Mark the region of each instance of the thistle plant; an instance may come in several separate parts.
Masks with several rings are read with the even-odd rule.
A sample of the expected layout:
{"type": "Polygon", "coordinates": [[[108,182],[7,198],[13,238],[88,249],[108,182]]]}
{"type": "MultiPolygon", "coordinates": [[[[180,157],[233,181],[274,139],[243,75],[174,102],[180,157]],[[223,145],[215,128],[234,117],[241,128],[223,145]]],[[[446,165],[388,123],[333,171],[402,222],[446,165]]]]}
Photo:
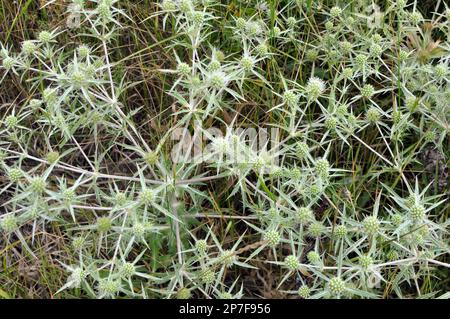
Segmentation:
{"type": "MultiPolygon", "coordinates": [[[[219,1],[167,0],[146,4],[114,0],[72,1],[80,24],[73,28],[41,23],[38,32],[16,32],[0,38],[0,99],[0,253],[3,257],[1,288],[17,297],[28,297],[27,285],[40,286],[39,297],[80,298],[237,298],[276,295],[303,298],[425,298],[449,297],[445,281],[448,277],[448,117],[450,101],[450,36],[448,8],[440,0],[432,12],[423,11],[420,1],[388,1],[380,26],[369,26],[362,1],[346,6],[338,1],[230,1],[229,7],[219,1]],[[24,264],[41,266],[38,278],[19,278],[17,267],[24,264]],[[256,278],[272,285],[249,284],[256,278]],[[19,42],[17,34],[27,35],[19,42]]],[[[27,23],[23,14],[14,28],[27,23]]],[[[49,14],[57,15],[55,6],[49,4],[49,14]]]]}

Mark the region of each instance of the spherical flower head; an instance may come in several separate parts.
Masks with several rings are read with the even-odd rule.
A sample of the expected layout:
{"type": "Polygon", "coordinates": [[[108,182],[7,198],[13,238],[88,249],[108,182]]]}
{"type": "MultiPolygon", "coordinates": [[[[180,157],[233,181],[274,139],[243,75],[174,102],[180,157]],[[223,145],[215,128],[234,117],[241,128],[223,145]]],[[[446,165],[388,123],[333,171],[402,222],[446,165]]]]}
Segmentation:
{"type": "Polygon", "coordinates": [[[231,293],[227,292],[221,292],[219,295],[219,299],[221,299],[228,300],[233,299],[233,295],[231,293]]]}
{"type": "Polygon", "coordinates": [[[410,209],[409,211],[410,215],[413,220],[420,220],[418,221],[425,219],[426,215],[426,211],[424,207],[422,205],[418,204],[414,204],[410,209]]]}
{"type": "Polygon", "coordinates": [[[178,4],[179,8],[179,9],[182,13],[187,14],[192,13],[190,12],[194,10],[194,6],[192,1],[190,0],[180,0],[178,4]]]}
{"type": "Polygon", "coordinates": [[[345,23],[346,25],[350,27],[354,25],[355,21],[356,20],[352,17],[350,16],[346,18],[345,23]]]}
{"type": "Polygon", "coordinates": [[[12,129],[16,127],[18,125],[19,121],[17,117],[13,115],[10,115],[6,117],[4,121],[5,125],[8,129],[12,129]]]}
{"type": "Polygon", "coordinates": [[[35,177],[31,179],[30,183],[30,187],[31,191],[37,194],[41,194],[45,191],[47,184],[43,177],[35,177]]]}
{"type": "Polygon", "coordinates": [[[116,280],[106,279],[102,279],[99,283],[98,289],[100,294],[109,297],[114,297],[120,290],[121,286],[120,282],[116,280]]]}
{"type": "Polygon", "coordinates": [[[103,69],[105,67],[105,63],[104,59],[100,58],[94,60],[93,65],[94,65],[96,69],[103,69]]]}
{"type": "Polygon", "coordinates": [[[296,154],[299,159],[302,159],[307,158],[307,157],[309,153],[309,146],[304,142],[298,142],[296,145],[296,154]]]}
{"type": "Polygon", "coordinates": [[[347,235],[348,231],[346,226],[344,225],[338,225],[338,227],[337,225],[334,232],[335,234],[338,238],[345,238],[347,235]]]}
{"type": "Polygon", "coordinates": [[[214,71],[216,72],[211,72],[211,74],[209,76],[209,84],[210,84],[212,88],[219,90],[225,87],[227,83],[227,78],[225,73],[221,71],[214,71]]]}
{"type": "Polygon", "coordinates": [[[327,130],[331,131],[335,131],[338,123],[338,121],[335,117],[331,116],[330,116],[326,118],[325,123],[324,123],[327,130]]]}
{"type": "Polygon", "coordinates": [[[140,202],[145,205],[151,205],[156,200],[156,196],[155,192],[151,189],[147,188],[144,188],[141,192],[139,196],[140,202]]]}
{"type": "Polygon", "coordinates": [[[176,294],[176,299],[190,299],[192,296],[191,290],[187,288],[183,287],[184,288],[179,289],[176,294]]]}
{"type": "Polygon", "coordinates": [[[110,231],[112,228],[112,222],[111,218],[107,217],[99,217],[96,222],[96,228],[98,232],[104,233],[110,231]]]}
{"type": "Polygon", "coordinates": [[[369,216],[364,219],[363,224],[364,231],[369,235],[374,235],[378,233],[380,229],[380,223],[376,217],[374,216],[369,216]]]}
{"type": "Polygon", "coordinates": [[[398,124],[402,118],[403,116],[403,114],[399,111],[397,110],[392,113],[392,120],[394,124],[398,124]]]}
{"type": "Polygon", "coordinates": [[[3,47],[4,48],[0,48],[0,57],[4,59],[5,58],[9,56],[9,52],[8,49],[3,47]]]}
{"type": "Polygon", "coordinates": [[[279,233],[275,230],[270,230],[266,232],[263,237],[263,240],[266,241],[269,247],[276,247],[279,243],[281,239],[281,237],[279,233]]]}
{"type": "Polygon", "coordinates": [[[436,132],[432,131],[434,130],[429,130],[424,133],[424,139],[426,143],[431,143],[435,141],[436,139],[436,132]]]}
{"type": "Polygon", "coordinates": [[[305,90],[307,95],[310,100],[317,100],[320,96],[325,90],[325,82],[320,79],[316,77],[311,77],[313,78],[310,78],[306,86],[305,90]]]}
{"type": "Polygon", "coordinates": [[[399,259],[399,255],[397,251],[395,250],[391,250],[387,253],[386,257],[388,261],[394,261],[399,259]]]}
{"type": "Polygon", "coordinates": [[[365,68],[367,63],[368,59],[367,55],[362,54],[358,54],[355,58],[355,63],[357,67],[361,69],[365,68]]]}
{"type": "Polygon", "coordinates": [[[90,79],[94,79],[97,72],[97,68],[92,64],[84,64],[83,67],[83,69],[85,73],[87,78],[90,79]]]}
{"type": "Polygon", "coordinates": [[[307,60],[314,61],[316,61],[319,55],[319,52],[315,49],[310,49],[306,51],[306,56],[307,60]]]}
{"type": "Polygon", "coordinates": [[[213,59],[208,66],[208,71],[210,72],[214,72],[220,70],[221,66],[221,64],[218,60],[214,59],[213,59]]]}
{"type": "Polygon", "coordinates": [[[155,165],[157,162],[159,158],[158,152],[154,151],[149,151],[144,154],[144,159],[145,163],[151,166],[155,165]]]}
{"type": "Polygon", "coordinates": [[[177,71],[180,75],[185,76],[187,76],[192,73],[191,72],[192,70],[190,65],[186,63],[183,62],[179,63],[177,67],[177,71]]]}
{"type": "Polygon", "coordinates": [[[198,75],[197,75],[190,77],[190,82],[192,86],[192,88],[197,89],[201,87],[202,83],[202,81],[198,75]]]}
{"type": "Polygon", "coordinates": [[[365,84],[361,89],[361,96],[364,98],[370,98],[375,94],[375,90],[373,86],[370,84],[365,84]]]}
{"type": "Polygon", "coordinates": [[[281,167],[279,167],[275,166],[274,168],[273,166],[269,173],[272,178],[276,179],[281,178],[284,174],[284,169],[281,167]]]}
{"type": "Polygon", "coordinates": [[[405,102],[405,106],[408,110],[410,113],[414,113],[419,105],[419,99],[415,96],[410,96],[406,98],[405,102]]]}
{"type": "Polygon", "coordinates": [[[246,72],[250,72],[253,70],[255,63],[255,61],[253,57],[246,55],[242,57],[239,64],[242,69],[246,72]]]}
{"type": "Polygon", "coordinates": [[[17,61],[14,58],[7,56],[3,59],[2,65],[7,71],[12,69],[15,65],[17,61]]]}
{"type": "Polygon", "coordinates": [[[269,48],[268,47],[265,43],[260,43],[255,49],[256,54],[261,57],[262,57],[266,56],[269,52],[269,48]]]}
{"type": "Polygon", "coordinates": [[[116,193],[114,197],[114,201],[115,205],[120,206],[118,207],[125,205],[127,201],[127,197],[125,193],[119,192],[117,193],[116,193]]]}
{"type": "Polygon", "coordinates": [[[290,90],[287,90],[283,95],[283,97],[284,103],[290,107],[294,107],[297,105],[299,98],[299,97],[294,91],[290,90]]]}
{"type": "Polygon", "coordinates": [[[370,49],[370,53],[375,57],[380,57],[382,55],[383,51],[383,49],[379,44],[375,43],[371,45],[370,49]]]}
{"type": "Polygon", "coordinates": [[[218,61],[218,62],[222,62],[224,61],[226,57],[224,52],[222,50],[214,49],[212,53],[212,59],[218,61]]]}
{"type": "Polygon", "coordinates": [[[49,104],[52,104],[57,101],[56,100],[58,96],[57,90],[53,88],[46,88],[43,92],[42,94],[43,98],[44,101],[49,104]]]}
{"type": "Polygon", "coordinates": [[[7,153],[5,151],[1,150],[0,151],[0,163],[4,161],[7,157],[7,153]]]}
{"type": "Polygon", "coordinates": [[[327,53],[328,62],[332,64],[335,64],[338,60],[340,56],[340,52],[336,50],[329,50],[327,53]]]}
{"type": "Polygon", "coordinates": [[[336,6],[335,6],[330,9],[330,15],[332,18],[336,18],[340,17],[342,13],[342,9],[340,7],[336,6]]]}
{"type": "Polygon", "coordinates": [[[10,214],[11,215],[7,215],[2,218],[0,223],[1,229],[2,229],[7,233],[13,232],[14,231],[18,229],[18,223],[17,219],[14,215],[10,214]]]}
{"type": "Polygon", "coordinates": [[[444,64],[440,64],[436,66],[435,65],[434,72],[435,76],[439,79],[444,79],[448,71],[448,67],[444,64]]]}
{"type": "Polygon", "coordinates": [[[26,55],[32,55],[36,52],[37,48],[37,46],[34,41],[29,40],[22,42],[22,52],[26,55]]]}
{"type": "Polygon", "coordinates": [[[263,31],[261,27],[260,23],[253,21],[247,21],[245,27],[245,32],[247,36],[252,37],[256,37],[261,35],[263,31]]]}
{"type": "Polygon", "coordinates": [[[54,125],[56,127],[60,128],[64,128],[66,127],[66,123],[65,119],[62,115],[58,115],[53,117],[54,125]]]}
{"type": "Polygon", "coordinates": [[[315,238],[319,237],[323,234],[325,230],[325,226],[320,222],[319,221],[315,221],[310,224],[308,229],[309,233],[310,236],[315,238]]]}
{"type": "Polygon", "coordinates": [[[204,254],[206,251],[208,247],[206,240],[201,239],[196,241],[195,246],[196,249],[199,253],[204,254]]]}
{"type": "Polygon", "coordinates": [[[72,85],[76,88],[80,88],[85,86],[88,80],[88,78],[86,74],[83,70],[74,70],[71,74],[71,78],[70,80],[72,85]]]}
{"type": "Polygon", "coordinates": [[[374,124],[379,122],[381,118],[381,115],[377,108],[373,107],[372,107],[367,111],[366,116],[366,118],[368,122],[374,124]]]}
{"type": "Polygon", "coordinates": [[[71,243],[72,247],[76,250],[80,250],[84,247],[85,243],[85,239],[83,237],[79,236],[78,236],[74,238],[73,239],[71,243]]]}
{"type": "Polygon", "coordinates": [[[296,27],[297,21],[295,17],[289,17],[286,21],[288,28],[293,29],[296,27]]]}
{"type": "Polygon", "coordinates": [[[204,20],[204,16],[203,12],[199,11],[195,11],[191,14],[191,18],[194,25],[199,26],[203,24],[204,20]]]}
{"type": "Polygon", "coordinates": [[[49,163],[52,164],[56,163],[59,159],[60,155],[59,152],[55,151],[51,151],[47,154],[46,158],[49,163]]]}
{"type": "Polygon", "coordinates": [[[212,147],[214,151],[220,154],[225,154],[229,150],[230,146],[228,142],[225,138],[221,137],[219,137],[212,140],[212,147]]]}
{"type": "Polygon", "coordinates": [[[405,200],[405,205],[409,208],[416,204],[420,202],[420,199],[413,193],[414,194],[410,194],[405,200]]]}
{"type": "Polygon", "coordinates": [[[341,104],[337,106],[336,113],[339,117],[343,118],[347,116],[349,112],[348,111],[348,105],[346,104],[341,104]]]}
{"type": "Polygon", "coordinates": [[[295,167],[289,170],[289,174],[290,178],[294,181],[296,181],[300,180],[301,176],[302,176],[302,172],[301,171],[298,167],[295,167]]]}
{"type": "Polygon", "coordinates": [[[90,53],[90,48],[86,45],[80,45],[77,50],[78,51],[78,55],[79,57],[84,59],[88,57],[90,53]]]}
{"type": "Polygon", "coordinates": [[[399,9],[403,9],[406,6],[407,0],[398,0],[396,1],[396,5],[399,9]]]}
{"type": "Polygon", "coordinates": [[[399,60],[402,62],[406,61],[407,57],[408,59],[409,54],[410,53],[404,50],[400,50],[399,53],[399,60]]]}
{"type": "Polygon", "coordinates": [[[318,264],[320,261],[320,255],[315,251],[309,251],[307,255],[307,260],[312,264],[318,264]]]}
{"type": "Polygon", "coordinates": [[[222,264],[227,267],[231,267],[236,261],[236,255],[230,250],[226,250],[222,252],[220,259],[222,264]]]}
{"type": "Polygon", "coordinates": [[[401,225],[403,221],[403,216],[400,214],[397,213],[391,216],[391,221],[394,226],[397,227],[401,225]]]}
{"type": "Polygon", "coordinates": [[[422,14],[418,11],[413,11],[415,12],[411,12],[408,16],[408,18],[411,23],[412,24],[416,25],[422,22],[423,18],[422,14]]]}
{"type": "Polygon", "coordinates": [[[121,267],[120,271],[123,276],[127,278],[132,277],[136,272],[136,268],[133,263],[125,262],[121,267]]]}
{"type": "Polygon", "coordinates": [[[63,190],[62,195],[63,198],[66,203],[71,203],[75,200],[76,196],[76,195],[75,191],[71,188],[68,188],[63,190]]]}
{"type": "Polygon", "coordinates": [[[214,271],[209,268],[206,268],[200,273],[199,278],[202,283],[207,284],[212,284],[214,281],[216,276],[214,272],[214,271]]]}
{"type": "Polygon", "coordinates": [[[359,265],[364,269],[368,269],[373,263],[373,259],[368,255],[363,255],[359,257],[359,265]]]}
{"type": "Polygon", "coordinates": [[[331,278],[328,284],[328,288],[331,294],[335,295],[339,295],[343,293],[345,291],[346,287],[345,283],[342,279],[338,277],[331,278]]]}
{"type": "Polygon", "coordinates": [[[321,159],[318,159],[315,164],[315,171],[317,175],[318,176],[323,179],[327,179],[329,175],[330,167],[329,161],[324,158],[321,159]]]}
{"type": "Polygon", "coordinates": [[[334,23],[331,21],[327,21],[325,24],[325,26],[326,30],[331,31],[332,31],[334,27],[334,23]]]}
{"type": "Polygon", "coordinates": [[[41,43],[46,44],[50,43],[53,39],[53,34],[47,31],[41,31],[38,36],[38,38],[41,43]]]}
{"type": "Polygon", "coordinates": [[[279,218],[280,216],[278,210],[274,207],[270,208],[266,213],[266,217],[267,215],[268,220],[275,220],[279,218]]]}
{"type": "Polygon", "coordinates": [[[309,287],[306,285],[302,285],[298,290],[298,294],[301,298],[306,299],[308,299],[310,296],[311,291],[309,287]]]}
{"type": "Polygon", "coordinates": [[[281,34],[281,30],[278,26],[274,26],[272,30],[271,31],[270,35],[275,38],[279,37],[281,34]]]}
{"type": "Polygon", "coordinates": [[[354,73],[352,68],[344,68],[342,71],[342,75],[344,79],[350,79],[352,78],[354,73]]]}
{"type": "Polygon", "coordinates": [[[72,282],[71,288],[78,288],[80,287],[83,280],[87,277],[87,273],[81,267],[77,267],[75,268],[74,268],[71,274],[68,278],[68,281],[72,282]]]}
{"type": "Polygon", "coordinates": [[[322,193],[323,189],[321,183],[315,183],[309,186],[308,193],[311,197],[315,197],[320,195],[322,193]]]}
{"type": "Polygon", "coordinates": [[[135,222],[131,229],[131,233],[134,234],[132,235],[138,238],[142,238],[145,234],[146,232],[146,228],[144,224],[143,223],[135,222]]]}
{"type": "Polygon", "coordinates": [[[286,257],[284,261],[284,264],[289,270],[294,271],[299,269],[300,268],[300,264],[297,257],[293,255],[290,255],[286,257]]]}
{"type": "Polygon", "coordinates": [[[343,54],[348,54],[352,51],[353,47],[353,45],[349,42],[347,41],[343,41],[340,43],[340,47],[343,54]]]}
{"type": "Polygon", "coordinates": [[[161,7],[163,11],[175,11],[177,8],[176,3],[172,0],[163,0],[161,4],[161,7]]]}
{"type": "Polygon", "coordinates": [[[260,155],[256,157],[257,158],[252,160],[253,164],[252,166],[255,172],[259,172],[263,169],[269,166],[270,166],[271,160],[270,158],[265,156],[262,154],[260,154],[260,155]]]}
{"type": "Polygon", "coordinates": [[[411,244],[414,245],[422,245],[424,243],[424,239],[422,235],[419,233],[415,233],[411,235],[409,239],[411,244]]]}
{"type": "Polygon", "coordinates": [[[305,224],[310,222],[315,218],[311,209],[307,207],[300,207],[297,212],[296,216],[298,221],[303,224],[305,224]]]}
{"type": "Polygon", "coordinates": [[[111,7],[110,5],[104,2],[101,2],[97,7],[97,12],[100,18],[101,18],[104,20],[108,20],[112,18],[112,14],[111,7]]]}
{"type": "Polygon", "coordinates": [[[29,213],[29,217],[30,216],[32,220],[34,220],[40,217],[41,215],[41,210],[37,207],[33,207],[35,206],[31,207],[30,207],[27,212],[29,213]]]}
{"type": "Polygon", "coordinates": [[[381,43],[381,42],[383,39],[381,35],[377,33],[375,33],[372,37],[372,41],[377,44],[381,43]]]}

